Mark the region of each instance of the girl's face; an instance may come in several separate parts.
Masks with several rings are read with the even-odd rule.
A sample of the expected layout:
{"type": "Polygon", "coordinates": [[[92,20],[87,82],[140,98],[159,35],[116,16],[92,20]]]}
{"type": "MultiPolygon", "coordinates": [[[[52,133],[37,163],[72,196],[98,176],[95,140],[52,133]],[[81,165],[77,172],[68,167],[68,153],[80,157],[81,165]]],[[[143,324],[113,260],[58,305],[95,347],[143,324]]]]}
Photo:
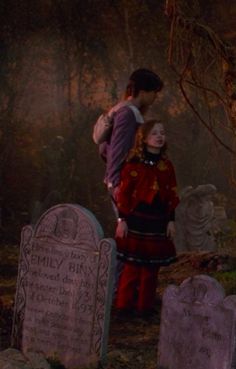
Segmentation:
{"type": "Polygon", "coordinates": [[[164,145],[166,141],[165,131],[163,125],[160,123],[156,123],[152,128],[144,141],[146,143],[147,149],[148,151],[157,153],[161,151],[160,150],[164,145]]]}

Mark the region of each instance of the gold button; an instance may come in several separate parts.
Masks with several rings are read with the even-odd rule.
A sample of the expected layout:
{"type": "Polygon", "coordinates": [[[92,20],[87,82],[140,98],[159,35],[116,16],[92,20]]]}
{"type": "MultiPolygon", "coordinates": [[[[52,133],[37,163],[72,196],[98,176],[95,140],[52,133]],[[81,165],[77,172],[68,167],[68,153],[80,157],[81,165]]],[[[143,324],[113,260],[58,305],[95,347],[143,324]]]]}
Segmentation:
{"type": "Polygon", "coordinates": [[[130,174],[132,177],[136,177],[138,175],[137,171],[134,170],[130,172],[130,174]]]}

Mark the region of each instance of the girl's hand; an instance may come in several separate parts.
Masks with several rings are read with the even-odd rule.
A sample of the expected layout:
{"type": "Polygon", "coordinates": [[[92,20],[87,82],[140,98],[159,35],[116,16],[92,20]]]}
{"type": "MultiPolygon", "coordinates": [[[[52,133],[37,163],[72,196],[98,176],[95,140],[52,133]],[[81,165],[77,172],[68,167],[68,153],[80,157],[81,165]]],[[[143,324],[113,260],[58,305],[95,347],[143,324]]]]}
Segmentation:
{"type": "Polygon", "coordinates": [[[173,221],[169,221],[167,225],[167,237],[171,239],[172,240],[173,240],[176,233],[175,226],[175,222],[173,221]]]}
{"type": "Polygon", "coordinates": [[[121,220],[123,221],[119,221],[117,224],[115,235],[115,237],[119,238],[123,238],[127,237],[128,232],[128,228],[127,224],[125,220],[121,220]]]}

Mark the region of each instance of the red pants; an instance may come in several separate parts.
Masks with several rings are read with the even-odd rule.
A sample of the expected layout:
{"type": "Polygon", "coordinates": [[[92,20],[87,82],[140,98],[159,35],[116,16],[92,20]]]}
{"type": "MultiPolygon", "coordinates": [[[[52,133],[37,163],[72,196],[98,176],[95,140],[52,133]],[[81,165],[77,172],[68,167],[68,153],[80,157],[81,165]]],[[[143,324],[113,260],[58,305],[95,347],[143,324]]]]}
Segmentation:
{"type": "Polygon", "coordinates": [[[115,305],[117,309],[135,309],[140,312],[142,312],[150,310],[154,307],[155,301],[157,282],[157,276],[159,267],[155,266],[141,266],[134,264],[125,263],[124,267],[121,274],[119,281],[115,305]]]}

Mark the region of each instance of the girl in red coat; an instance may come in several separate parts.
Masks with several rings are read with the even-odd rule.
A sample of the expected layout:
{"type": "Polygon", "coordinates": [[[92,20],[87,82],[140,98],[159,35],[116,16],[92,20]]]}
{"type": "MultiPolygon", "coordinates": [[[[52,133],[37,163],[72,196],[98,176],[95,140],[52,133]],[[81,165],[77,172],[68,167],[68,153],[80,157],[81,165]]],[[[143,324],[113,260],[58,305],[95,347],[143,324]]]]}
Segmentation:
{"type": "Polygon", "coordinates": [[[136,311],[142,314],[151,312],[154,306],[157,283],[157,275],[160,266],[168,265],[175,261],[176,255],[175,248],[172,240],[175,232],[174,217],[175,209],[179,201],[176,191],[176,181],[175,172],[172,164],[165,154],[166,148],[166,139],[163,124],[155,120],[150,120],[141,126],[137,133],[135,144],[121,172],[121,183],[116,197],[119,214],[116,232],[118,258],[124,262],[124,266],[119,281],[115,304],[117,309],[124,311],[136,311]]]}

